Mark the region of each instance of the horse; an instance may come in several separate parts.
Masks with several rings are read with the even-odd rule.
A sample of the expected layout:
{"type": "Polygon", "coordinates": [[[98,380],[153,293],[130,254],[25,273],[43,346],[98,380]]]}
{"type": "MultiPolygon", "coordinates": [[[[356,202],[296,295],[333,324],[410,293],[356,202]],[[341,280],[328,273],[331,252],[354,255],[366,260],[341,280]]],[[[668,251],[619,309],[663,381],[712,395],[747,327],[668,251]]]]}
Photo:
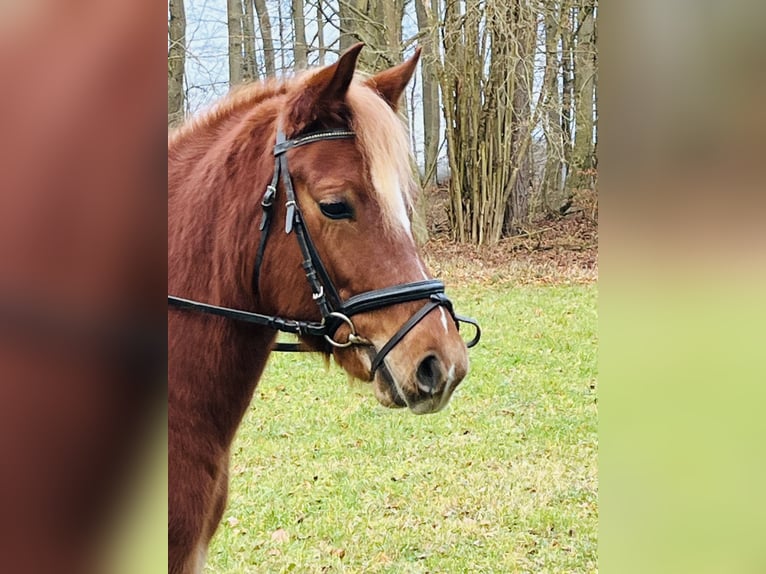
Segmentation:
{"type": "Polygon", "coordinates": [[[415,69],[420,52],[398,65],[366,78],[355,73],[361,43],[345,51],[334,64],[281,80],[273,79],[236,88],[213,108],[169,134],[168,157],[168,321],[169,573],[176,574],[199,572],[226,504],[230,446],[272,349],[307,350],[331,356],[351,376],[371,383],[377,400],[386,407],[407,407],[417,415],[442,410],[468,371],[467,346],[458,331],[460,322],[473,322],[455,314],[441,282],[430,277],[413,238],[409,217],[415,191],[407,131],[397,112],[399,100],[415,69]],[[277,329],[299,335],[298,344],[275,343],[277,329]]]}

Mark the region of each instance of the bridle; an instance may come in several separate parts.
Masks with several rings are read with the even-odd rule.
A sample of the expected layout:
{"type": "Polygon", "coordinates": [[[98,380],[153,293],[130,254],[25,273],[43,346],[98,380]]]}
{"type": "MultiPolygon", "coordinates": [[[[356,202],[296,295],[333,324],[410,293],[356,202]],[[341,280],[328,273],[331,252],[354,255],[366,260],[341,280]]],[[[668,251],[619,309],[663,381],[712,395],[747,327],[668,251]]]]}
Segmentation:
{"type": "MultiPolygon", "coordinates": [[[[213,305],[168,295],[168,304],[178,309],[196,311],[299,335],[323,338],[331,347],[344,348],[354,345],[373,346],[370,341],[358,335],[352,319],[354,315],[402,303],[421,300],[427,301],[391,338],[377,353],[371,363],[371,377],[381,365],[386,356],[405,336],[416,325],[434,309],[441,307],[448,311],[458,329],[461,323],[472,324],[476,335],[466,344],[469,348],[477,345],[481,336],[480,327],[474,319],[457,315],[454,311],[452,303],[445,294],[445,287],[442,281],[432,279],[401,284],[357,294],[344,301],[340,297],[310,237],[297,201],[288,166],[286,151],[319,141],[354,138],[354,132],[345,130],[331,130],[314,132],[288,141],[281,129],[277,134],[274,150],[275,162],[274,174],[261,202],[263,213],[260,225],[261,237],[256,257],[252,288],[258,290],[260,270],[272,220],[272,213],[280,176],[284,187],[286,212],[285,234],[294,232],[303,257],[302,265],[312,292],[312,298],[319,308],[322,318],[321,322],[295,320],[213,305]],[[337,330],[344,324],[350,329],[346,342],[337,342],[334,337],[337,330]]],[[[296,343],[275,343],[273,351],[302,351],[306,349],[296,343]]]]}

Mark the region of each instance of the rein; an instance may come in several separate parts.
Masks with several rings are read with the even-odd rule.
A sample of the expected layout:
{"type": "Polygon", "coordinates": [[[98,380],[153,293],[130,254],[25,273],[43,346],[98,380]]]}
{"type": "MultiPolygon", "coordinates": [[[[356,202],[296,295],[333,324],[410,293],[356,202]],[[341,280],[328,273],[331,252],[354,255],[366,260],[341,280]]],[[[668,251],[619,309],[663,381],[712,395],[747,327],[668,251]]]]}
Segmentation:
{"type": "MultiPolygon", "coordinates": [[[[310,237],[297,202],[295,192],[289,171],[286,152],[291,149],[319,141],[354,138],[354,132],[345,130],[332,130],[316,132],[288,141],[279,129],[273,153],[275,160],[274,174],[261,203],[263,213],[260,225],[261,237],[256,257],[253,279],[253,288],[257,293],[261,266],[271,225],[273,205],[281,175],[285,197],[286,215],[285,234],[294,232],[303,257],[302,265],[314,299],[322,316],[321,322],[296,320],[214,305],[168,295],[168,305],[180,310],[195,311],[298,335],[321,337],[332,347],[343,348],[353,345],[372,346],[371,342],[358,335],[351,316],[402,303],[420,300],[427,301],[391,338],[377,353],[372,361],[371,377],[383,363],[386,356],[418,322],[438,307],[446,308],[459,330],[461,322],[471,324],[475,329],[475,336],[466,344],[470,349],[480,341],[481,329],[475,320],[455,313],[451,302],[446,295],[444,283],[434,279],[405,283],[365,292],[342,301],[310,237]],[[346,342],[337,342],[333,336],[344,323],[350,328],[346,342]]],[[[276,343],[271,349],[278,351],[305,351],[299,343],[276,343]]]]}

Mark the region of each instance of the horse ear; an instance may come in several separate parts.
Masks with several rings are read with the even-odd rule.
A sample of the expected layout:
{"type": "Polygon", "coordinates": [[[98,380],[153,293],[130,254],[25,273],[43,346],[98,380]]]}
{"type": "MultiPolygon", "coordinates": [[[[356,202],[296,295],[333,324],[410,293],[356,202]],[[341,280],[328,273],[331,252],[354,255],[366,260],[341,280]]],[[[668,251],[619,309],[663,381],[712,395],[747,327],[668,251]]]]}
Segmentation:
{"type": "Polygon", "coordinates": [[[292,106],[289,117],[294,132],[299,132],[308,125],[326,115],[333,114],[344,100],[346,93],[354,75],[357,59],[365,43],[357,43],[345,51],[334,64],[324,67],[309,78],[303,90],[292,106]]]}
{"type": "Polygon", "coordinates": [[[397,111],[400,98],[403,92],[413,75],[422,50],[419,46],[411,58],[400,64],[377,74],[369,78],[365,83],[375,90],[387,101],[394,111],[397,111]]]}

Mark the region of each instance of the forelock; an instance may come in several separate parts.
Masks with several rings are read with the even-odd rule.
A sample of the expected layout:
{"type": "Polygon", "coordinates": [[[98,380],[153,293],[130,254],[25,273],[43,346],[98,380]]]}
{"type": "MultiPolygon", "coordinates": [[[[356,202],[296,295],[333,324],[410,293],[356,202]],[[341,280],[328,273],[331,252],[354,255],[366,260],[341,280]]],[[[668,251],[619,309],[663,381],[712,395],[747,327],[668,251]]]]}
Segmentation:
{"type": "Polygon", "coordinates": [[[412,175],[413,160],[405,122],[376,92],[357,78],[350,85],[346,98],[352,117],[352,128],[356,135],[357,146],[368,164],[373,185],[378,196],[387,228],[398,231],[402,226],[402,210],[406,219],[411,211],[416,189],[412,175]]]}

